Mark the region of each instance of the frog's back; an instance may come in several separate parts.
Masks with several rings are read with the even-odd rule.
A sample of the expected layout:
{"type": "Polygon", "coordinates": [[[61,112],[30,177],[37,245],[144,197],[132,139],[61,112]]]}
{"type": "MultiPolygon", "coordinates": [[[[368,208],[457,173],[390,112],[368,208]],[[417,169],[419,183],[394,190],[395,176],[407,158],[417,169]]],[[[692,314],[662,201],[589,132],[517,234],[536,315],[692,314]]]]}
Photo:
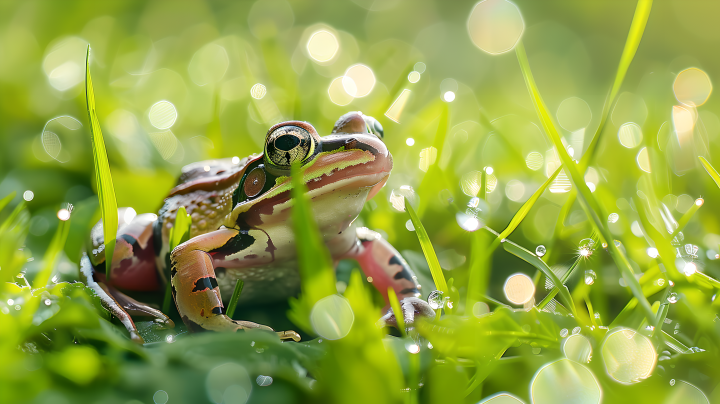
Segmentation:
{"type": "Polygon", "coordinates": [[[183,206],[192,219],[190,234],[191,238],[217,229],[221,226],[226,216],[232,212],[232,196],[240,180],[245,167],[254,156],[250,156],[239,160],[228,159],[210,160],[193,163],[183,167],[177,184],[169,193],[158,213],[158,218],[154,230],[156,242],[157,263],[160,268],[165,268],[168,251],[169,230],[174,224],[178,209],[183,206]]]}

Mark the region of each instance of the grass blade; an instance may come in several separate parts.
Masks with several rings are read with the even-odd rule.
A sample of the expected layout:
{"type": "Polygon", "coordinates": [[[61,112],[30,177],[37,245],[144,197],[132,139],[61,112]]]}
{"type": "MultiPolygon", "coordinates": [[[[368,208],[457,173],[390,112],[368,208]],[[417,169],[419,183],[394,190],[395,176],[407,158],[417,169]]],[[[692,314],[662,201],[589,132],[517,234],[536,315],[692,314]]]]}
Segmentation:
{"type": "Polygon", "coordinates": [[[583,170],[588,167],[596,149],[600,135],[607,120],[611,107],[616,99],[630,65],[634,57],[642,37],[651,11],[653,0],[639,0],[634,15],[615,77],[612,88],[603,108],[599,125],[580,163],[583,170]]]}
{"type": "Polygon", "coordinates": [[[547,187],[548,187],[561,171],[563,167],[559,167],[538,189],[523,205],[515,214],[505,230],[502,231],[498,237],[502,240],[506,238],[517,228],[547,187]]]}
{"type": "MultiPolygon", "coordinates": [[[[190,230],[192,221],[191,217],[187,212],[185,207],[181,206],[177,211],[174,225],[169,232],[169,251],[173,251],[177,246],[189,240],[190,230]]],[[[167,281],[162,310],[166,315],[170,309],[172,301],[171,284],[170,280],[167,281]]]]}
{"type": "Polygon", "coordinates": [[[547,265],[544,261],[531,252],[516,244],[506,240],[503,244],[505,250],[529,263],[542,272],[550,279],[560,295],[560,297],[574,315],[576,314],[574,302],[568,290],[557,276],[547,265]]]}
{"type": "Polygon", "coordinates": [[[233,318],[234,313],[241,293],[244,285],[244,281],[242,279],[238,279],[235,286],[231,299],[229,302],[227,310],[227,317],[233,318]]]}
{"type": "Polygon", "coordinates": [[[306,186],[302,179],[302,172],[299,166],[293,165],[291,172],[292,195],[293,205],[291,216],[296,245],[299,271],[301,279],[301,296],[297,299],[291,298],[288,316],[293,322],[308,332],[313,332],[309,319],[310,313],[316,302],[327,296],[337,293],[335,273],[330,255],[319,230],[306,195],[308,191],[306,186]]]}
{"type": "Polygon", "coordinates": [[[704,168],[714,181],[716,185],[720,188],[720,176],[718,173],[712,166],[704,157],[700,156],[698,156],[704,168]]]}
{"type": "Polygon", "coordinates": [[[0,211],[2,211],[7,204],[16,196],[16,192],[14,191],[12,192],[2,199],[0,201],[0,211]]]}
{"type": "Polygon", "coordinates": [[[558,131],[540,94],[531,71],[523,44],[521,40],[516,46],[516,52],[523,76],[529,91],[532,100],[545,132],[555,147],[564,167],[566,173],[577,190],[582,208],[594,225],[596,231],[601,235],[601,239],[608,244],[608,251],[618,267],[626,283],[640,303],[648,319],[655,319],[655,313],[644,295],[627,258],[615,245],[613,236],[598,215],[601,211],[599,204],[593,197],[584,180],[584,176],[578,172],[576,166],[563,145],[558,131]]]}
{"type": "Polygon", "coordinates": [[[405,200],[405,206],[407,211],[413,224],[414,228],[432,275],[436,288],[446,296],[448,296],[448,286],[431,242],[427,233],[409,201],[405,200]]]}
{"type": "Polygon", "coordinates": [[[104,242],[105,246],[106,276],[110,279],[110,271],[115,245],[118,223],[117,204],[106,149],[96,112],[94,95],[89,64],[90,48],[88,45],[86,57],[86,100],[89,120],[91,124],[91,134],[96,184],[102,215],[104,242]]]}
{"type": "Polygon", "coordinates": [[[397,296],[393,288],[391,286],[388,290],[388,300],[395,316],[398,328],[404,338],[406,336],[406,332],[403,312],[401,307],[397,296]]]}

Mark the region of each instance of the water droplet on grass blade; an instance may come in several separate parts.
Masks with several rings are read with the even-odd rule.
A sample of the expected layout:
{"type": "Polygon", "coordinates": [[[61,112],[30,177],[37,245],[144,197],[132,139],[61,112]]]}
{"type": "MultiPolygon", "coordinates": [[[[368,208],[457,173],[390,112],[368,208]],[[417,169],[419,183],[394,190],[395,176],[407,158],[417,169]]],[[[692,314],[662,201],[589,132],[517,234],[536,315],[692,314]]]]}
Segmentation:
{"type": "Polygon", "coordinates": [[[679,298],[676,292],[670,292],[667,297],[667,301],[672,304],[676,304],[679,299],[679,298]]]}
{"type": "Polygon", "coordinates": [[[597,277],[596,273],[592,270],[586,270],[585,273],[584,281],[586,285],[593,285],[597,277]]]}
{"type": "Polygon", "coordinates": [[[543,245],[539,245],[538,247],[537,245],[535,252],[538,257],[541,257],[545,255],[546,253],[546,247],[543,245]]]}
{"type": "Polygon", "coordinates": [[[273,382],[273,377],[264,375],[260,375],[256,378],[256,382],[259,386],[263,387],[271,385],[273,382]]]}
{"type": "Polygon", "coordinates": [[[434,290],[428,295],[427,302],[433,310],[443,309],[445,302],[442,291],[434,290]]]}

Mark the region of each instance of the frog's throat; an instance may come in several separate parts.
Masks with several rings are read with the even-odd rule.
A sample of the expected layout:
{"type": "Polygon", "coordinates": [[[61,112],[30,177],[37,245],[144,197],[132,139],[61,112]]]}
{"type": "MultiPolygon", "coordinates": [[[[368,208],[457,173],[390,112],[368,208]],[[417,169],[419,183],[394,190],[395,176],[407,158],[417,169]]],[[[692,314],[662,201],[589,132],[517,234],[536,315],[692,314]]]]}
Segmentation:
{"type": "MultiPolygon", "coordinates": [[[[303,171],[303,181],[306,185],[311,181],[318,179],[324,175],[329,173],[343,170],[349,167],[365,164],[375,161],[375,155],[369,151],[356,149],[348,150],[341,149],[319,153],[313,161],[307,165],[303,171]]],[[[261,201],[269,199],[282,193],[288,191],[292,188],[290,177],[284,176],[276,178],[276,185],[259,198],[241,203],[236,206],[225,224],[226,227],[235,227],[235,221],[239,215],[247,211],[261,201]]]]}

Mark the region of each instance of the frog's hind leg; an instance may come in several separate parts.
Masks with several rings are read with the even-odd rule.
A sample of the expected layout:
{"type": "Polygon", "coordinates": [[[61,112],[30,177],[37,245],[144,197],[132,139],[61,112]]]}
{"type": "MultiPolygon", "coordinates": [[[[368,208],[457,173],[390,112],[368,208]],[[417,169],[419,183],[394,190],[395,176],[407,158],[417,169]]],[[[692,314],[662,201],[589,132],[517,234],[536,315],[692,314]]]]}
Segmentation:
{"type": "MultiPolygon", "coordinates": [[[[221,229],[195,237],[175,248],[171,254],[171,277],[173,297],[182,319],[191,332],[210,331],[233,331],[251,329],[259,329],[273,331],[270,327],[246,321],[236,321],[226,315],[216,277],[211,255],[217,253],[229,255],[243,250],[252,237],[247,231],[241,232],[235,229],[221,228],[221,229]]],[[[299,335],[293,331],[285,331],[276,333],[283,339],[290,339],[299,340],[299,335]]]]}
{"type": "Polygon", "coordinates": [[[128,296],[111,286],[103,285],[107,288],[108,292],[125,311],[132,316],[142,316],[153,317],[165,328],[174,328],[175,324],[167,315],[143,302],[140,302],[129,296],[128,296]]]}

